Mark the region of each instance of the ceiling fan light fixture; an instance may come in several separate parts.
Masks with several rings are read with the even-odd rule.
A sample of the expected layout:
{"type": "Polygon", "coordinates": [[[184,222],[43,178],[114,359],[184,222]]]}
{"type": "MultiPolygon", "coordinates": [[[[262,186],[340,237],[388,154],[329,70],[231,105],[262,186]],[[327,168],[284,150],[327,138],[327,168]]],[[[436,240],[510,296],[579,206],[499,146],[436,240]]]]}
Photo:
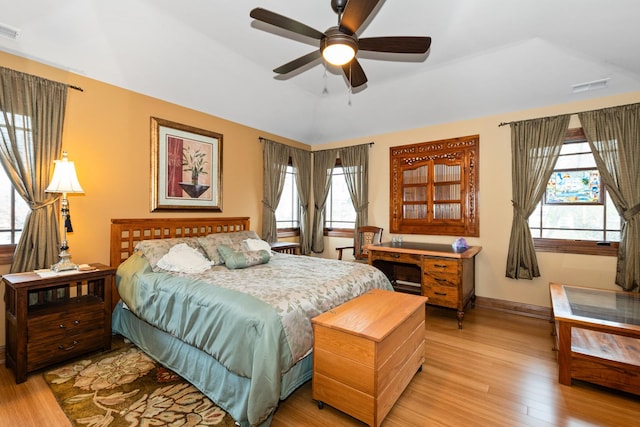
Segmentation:
{"type": "Polygon", "coordinates": [[[332,44],[326,47],[322,52],[324,59],[328,62],[333,65],[340,66],[345,64],[351,61],[355,55],[355,50],[351,46],[344,44],[339,43],[335,44],[332,44]]]}
{"type": "Polygon", "coordinates": [[[334,27],[326,31],[326,37],[321,40],[321,52],[324,59],[332,65],[341,66],[351,61],[356,55],[358,46],[357,41],[354,37],[339,31],[337,27],[334,27]]]}

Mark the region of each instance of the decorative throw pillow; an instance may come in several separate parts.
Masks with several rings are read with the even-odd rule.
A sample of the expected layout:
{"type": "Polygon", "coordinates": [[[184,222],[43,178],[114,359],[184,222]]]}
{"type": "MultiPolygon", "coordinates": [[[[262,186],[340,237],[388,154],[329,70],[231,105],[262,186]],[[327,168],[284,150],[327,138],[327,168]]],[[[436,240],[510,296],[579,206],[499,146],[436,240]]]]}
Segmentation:
{"type": "Polygon", "coordinates": [[[228,269],[241,269],[256,265],[267,263],[270,258],[270,252],[265,250],[249,251],[235,251],[230,247],[226,245],[218,245],[218,250],[224,261],[228,269]]]}
{"type": "Polygon", "coordinates": [[[165,270],[186,273],[200,273],[210,268],[213,264],[213,262],[208,260],[202,253],[184,243],[179,244],[174,246],[158,261],[157,266],[165,270]]]}
{"type": "Polygon", "coordinates": [[[250,238],[251,239],[245,239],[243,242],[246,250],[251,251],[266,250],[271,256],[271,247],[269,243],[263,240],[250,238]]]}
{"type": "Polygon", "coordinates": [[[202,237],[197,238],[200,244],[205,251],[208,258],[216,265],[220,265],[224,264],[224,260],[220,255],[218,251],[218,246],[222,244],[227,245],[231,245],[231,240],[228,233],[218,233],[216,234],[212,234],[202,237]]]}
{"type": "Polygon", "coordinates": [[[201,246],[197,239],[192,237],[187,237],[183,238],[155,239],[140,241],[136,246],[135,251],[142,253],[149,263],[154,272],[160,270],[157,264],[160,259],[169,252],[170,249],[178,244],[183,243],[201,252],[203,256],[207,255],[205,251],[201,246]]]}
{"type": "Polygon", "coordinates": [[[243,241],[249,238],[259,239],[255,231],[248,230],[244,231],[210,234],[203,237],[197,237],[200,244],[204,249],[208,258],[217,265],[224,264],[224,260],[220,256],[218,249],[218,245],[227,245],[235,251],[241,251],[246,249],[243,244],[243,241]]]}
{"type": "Polygon", "coordinates": [[[234,232],[230,233],[227,233],[231,240],[231,244],[229,246],[235,251],[240,251],[247,250],[243,242],[247,239],[259,239],[259,237],[255,231],[249,230],[242,231],[234,232]]]}

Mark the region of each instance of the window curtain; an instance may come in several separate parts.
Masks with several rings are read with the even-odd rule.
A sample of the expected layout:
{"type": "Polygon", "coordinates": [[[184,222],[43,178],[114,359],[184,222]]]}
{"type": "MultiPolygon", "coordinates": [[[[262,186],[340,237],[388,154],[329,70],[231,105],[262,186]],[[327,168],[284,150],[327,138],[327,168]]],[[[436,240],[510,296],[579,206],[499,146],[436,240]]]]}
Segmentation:
{"type": "Polygon", "coordinates": [[[277,228],[275,212],[279,203],[284,185],[289,157],[289,146],[265,139],[261,139],[264,145],[263,158],[264,169],[263,172],[263,202],[262,229],[262,239],[270,243],[277,241],[277,228]]]}
{"type": "Polygon", "coordinates": [[[316,253],[322,253],[324,249],[324,211],[331,181],[331,177],[339,150],[337,149],[331,149],[313,152],[313,160],[314,166],[313,171],[313,194],[315,203],[314,208],[312,246],[312,251],[316,253]]]}
{"type": "Polygon", "coordinates": [[[17,192],[27,203],[31,210],[27,215],[23,230],[14,255],[10,272],[20,272],[49,267],[57,261],[60,242],[58,230],[58,213],[55,203],[59,197],[45,193],[53,170],[54,161],[60,157],[62,145],[62,135],[67,93],[67,85],[0,67],[0,109],[7,133],[1,131],[0,162],[17,192]],[[31,123],[31,137],[21,129],[22,123],[18,121],[21,116],[29,116],[31,123]]]}
{"type": "MultiPolygon", "coordinates": [[[[356,214],[355,229],[368,224],[368,178],[369,154],[370,144],[364,144],[340,149],[340,157],[348,189],[356,214]]],[[[354,235],[354,238],[358,237],[354,235]]]]}
{"type": "Polygon", "coordinates": [[[512,195],[513,215],[506,269],[506,277],[517,279],[532,279],[540,276],[538,264],[532,237],[528,224],[528,219],[545,192],[547,183],[551,175],[563,144],[568,127],[570,116],[564,115],[511,123],[512,175],[512,195]]]}
{"type": "Polygon", "coordinates": [[[628,291],[634,290],[638,291],[640,286],[640,103],[580,113],[578,115],[593,153],[598,169],[615,206],[621,216],[621,237],[618,253],[616,279],[616,284],[628,291]]]}
{"type": "Polygon", "coordinates": [[[311,252],[311,241],[309,207],[311,180],[311,175],[309,172],[311,169],[311,152],[309,151],[291,147],[290,152],[293,165],[296,170],[296,186],[298,193],[299,200],[301,208],[300,215],[300,248],[301,254],[306,255],[311,252]]]}

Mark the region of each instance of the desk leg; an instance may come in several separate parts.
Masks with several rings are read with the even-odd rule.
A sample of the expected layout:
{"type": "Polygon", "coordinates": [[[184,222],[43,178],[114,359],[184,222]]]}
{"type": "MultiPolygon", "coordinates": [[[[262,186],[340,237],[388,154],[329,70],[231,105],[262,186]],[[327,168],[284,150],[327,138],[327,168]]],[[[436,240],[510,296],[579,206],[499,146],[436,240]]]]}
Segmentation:
{"type": "Polygon", "coordinates": [[[457,315],[458,329],[462,329],[462,324],[464,316],[464,311],[458,310],[457,313],[457,315]]]}
{"type": "Polygon", "coordinates": [[[571,385],[571,329],[571,325],[562,321],[558,321],[558,353],[559,375],[559,383],[566,385],[571,385]]]}

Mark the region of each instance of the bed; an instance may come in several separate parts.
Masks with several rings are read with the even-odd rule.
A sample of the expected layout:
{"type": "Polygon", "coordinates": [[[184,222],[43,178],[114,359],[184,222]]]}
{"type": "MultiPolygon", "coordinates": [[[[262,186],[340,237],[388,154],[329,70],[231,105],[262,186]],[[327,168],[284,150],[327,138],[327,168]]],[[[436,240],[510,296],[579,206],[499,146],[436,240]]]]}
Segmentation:
{"type": "Polygon", "coordinates": [[[118,266],[112,326],[113,331],[129,339],[147,354],[189,381],[228,413],[242,426],[268,426],[279,402],[311,378],[313,337],[310,319],[372,289],[393,289],[386,276],[373,267],[364,264],[271,252],[262,248],[264,244],[250,228],[249,217],[229,218],[131,219],[113,219],[111,226],[111,266],[118,266]],[[168,271],[163,263],[178,248],[216,264],[196,272],[168,271]]]}

